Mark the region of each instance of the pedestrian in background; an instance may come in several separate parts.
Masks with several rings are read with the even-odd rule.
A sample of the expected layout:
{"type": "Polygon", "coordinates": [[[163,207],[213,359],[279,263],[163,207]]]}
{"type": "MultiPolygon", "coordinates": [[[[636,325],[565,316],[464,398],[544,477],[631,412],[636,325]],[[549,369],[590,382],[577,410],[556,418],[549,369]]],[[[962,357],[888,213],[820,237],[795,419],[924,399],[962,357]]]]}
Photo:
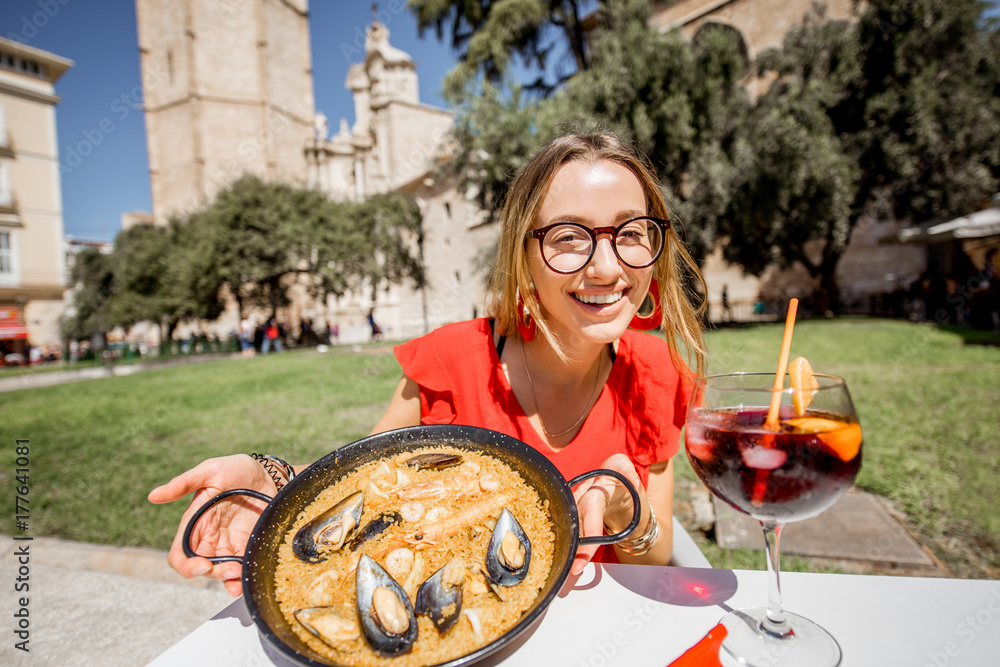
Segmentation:
{"type": "Polygon", "coordinates": [[[374,320],[373,309],[370,309],[369,313],[367,317],[367,322],[371,328],[372,336],[372,341],[376,340],[380,338],[382,332],[380,328],[374,320]]]}
{"type": "Polygon", "coordinates": [[[268,354],[272,346],[276,352],[282,352],[281,333],[276,318],[272,316],[268,321],[265,328],[264,337],[262,343],[262,354],[268,354]]]}
{"type": "Polygon", "coordinates": [[[240,324],[239,339],[241,350],[241,354],[245,357],[254,356],[255,352],[254,341],[256,328],[252,320],[247,316],[242,319],[240,324]]]}

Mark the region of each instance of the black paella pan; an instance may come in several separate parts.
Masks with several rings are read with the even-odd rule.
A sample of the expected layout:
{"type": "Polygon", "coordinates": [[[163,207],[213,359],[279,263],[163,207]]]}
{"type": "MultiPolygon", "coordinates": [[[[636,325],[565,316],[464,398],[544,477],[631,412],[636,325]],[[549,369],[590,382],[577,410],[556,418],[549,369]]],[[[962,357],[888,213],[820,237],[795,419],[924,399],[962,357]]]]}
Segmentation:
{"type": "Polygon", "coordinates": [[[262,636],[279,652],[297,664],[313,667],[336,665],[314,651],[292,630],[279,608],[275,592],[275,577],[278,549],[299,514],[325,489],[350,472],[371,461],[427,446],[442,445],[484,453],[501,460],[517,472],[550,508],[555,538],[552,568],[534,603],[513,627],[494,641],[468,654],[440,663],[435,667],[454,667],[474,663],[506,646],[538,620],[559,591],[569,574],[578,545],[586,544],[612,544],[626,538],[635,530],[639,520],[639,504],[637,492],[621,474],[608,470],[594,470],[567,481],[541,453],[519,440],[497,432],[475,427],[451,425],[424,425],[376,434],[342,447],[317,461],[290,482],[272,499],[256,491],[237,489],[221,493],[211,499],[193,515],[185,531],[183,546],[188,557],[196,556],[190,545],[191,531],[203,513],[217,502],[234,495],[249,495],[269,502],[252,531],[243,557],[227,556],[209,558],[212,562],[241,561],[243,596],[250,615],[262,636]],[[571,487],[586,479],[609,474],[621,481],[630,492],[636,510],[628,527],[615,535],[579,537],[579,518],[571,487]]]}

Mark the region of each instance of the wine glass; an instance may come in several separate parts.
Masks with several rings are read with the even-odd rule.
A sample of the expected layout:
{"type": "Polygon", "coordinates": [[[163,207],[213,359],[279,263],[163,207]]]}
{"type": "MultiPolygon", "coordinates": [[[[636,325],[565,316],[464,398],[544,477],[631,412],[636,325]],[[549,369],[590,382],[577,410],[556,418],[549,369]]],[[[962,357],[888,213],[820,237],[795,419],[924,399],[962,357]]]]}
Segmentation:
{"type": "Polygon", "coordinates": [[[816,388],[803,391],[790,388],[775,389],[775,373],[732,373],[698,378],[692,395],[685,430],[686,451],[695,473],[714,494],[740,512],[759,520],[764,531],[769,577],[769,606],[733,612],[722,619],[728,633],[722,647],[744,665],[832,667],[840,664],[841,650],[835,639],[825,629],[801,616],[783,611],[781,600],[779,546],[783,524],[812,518],[830,507],[851,486],[861,467],[862,431],[844,379],[816,373],[816,388]]]}

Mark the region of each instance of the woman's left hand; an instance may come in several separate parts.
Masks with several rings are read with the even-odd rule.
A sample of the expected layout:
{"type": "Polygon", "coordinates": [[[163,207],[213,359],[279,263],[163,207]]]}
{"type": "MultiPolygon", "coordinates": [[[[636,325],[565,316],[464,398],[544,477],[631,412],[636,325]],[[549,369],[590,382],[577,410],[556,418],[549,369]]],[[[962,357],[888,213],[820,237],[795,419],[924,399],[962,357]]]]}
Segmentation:
{"type": "MultiPolygon", "coordinates": [[[[583,536],[595,536],[604,535],[605,522],[628,524],[633,512],[631,496],[627,490],[616,478],[609,476],[602,476],[583,481],[573,492],[577,504],[583,536]],[[614,520],[624,517],[622,521],[614,520]]],[[[639,492],[641,502],[645,494],[639,477],[631,460],[625,454],[613,454],[600,467],[621,473],[639,492]]],[[[571,571],[572,576],[579,575],[593,557],[600,545],[581,545],[577,551],[571,571]]]]}

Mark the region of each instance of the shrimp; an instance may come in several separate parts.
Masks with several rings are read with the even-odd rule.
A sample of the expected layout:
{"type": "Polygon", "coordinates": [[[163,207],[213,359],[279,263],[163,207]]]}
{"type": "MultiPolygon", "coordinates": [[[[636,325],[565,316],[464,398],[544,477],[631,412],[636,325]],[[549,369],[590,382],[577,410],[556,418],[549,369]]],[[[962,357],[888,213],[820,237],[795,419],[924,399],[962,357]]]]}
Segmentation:
{"type": "Polygon", "coordinates": [[[435,544],[464,528],[470,527],[509,504],[513,499],[508,492],[499,492],[464,508],[437,521],[428,524],[415,530],[404,538],[406,542],[418,549],[422,547],[435,544]]]}
{"type": "Polygon", "coordinates": [[[450,512],[447,508],[440,506],[435,506],[426,512],[425,517],[428,522],[435,522],[447,516],[450,512]]]}
{"type": "Polygon", "coordinates": [[[480,492],[479,480],[475,477],[462,475],[455,476],[416,484],[395,490],[398,497],[406,501],[427,500],[438,500],[448,497],[452,498],[480,492]]]}
{"type": "Polygon", "coordinates": [[[386,558],[385,568],[395,579],[399,580],[409,573],[413,567],[414,559],[414,555],[412,551],[404,547],[391,551],[386,558]]]}
{"type": "Polygon", "coordinates": [[[380,548],[369,555],[374,559],[379,561],[390,552],[400,547],[409,547],[415,550],[435,544],[464,528],[468,528],[481,522],[486,522],[490,516],[512,502],[513,496],[508,492],[499,492],[455,512],[437,521],[429,523],[406,534],[397,534],[384,540],[380,548]]]}
{"type": "Polygon", "coordinates": [[[425,509],[423,504],[419,502],[407,502],[402,504],[399,510],[400,514],[404,520],[412,522],[417,521],[424,516],[425,509]]]}

